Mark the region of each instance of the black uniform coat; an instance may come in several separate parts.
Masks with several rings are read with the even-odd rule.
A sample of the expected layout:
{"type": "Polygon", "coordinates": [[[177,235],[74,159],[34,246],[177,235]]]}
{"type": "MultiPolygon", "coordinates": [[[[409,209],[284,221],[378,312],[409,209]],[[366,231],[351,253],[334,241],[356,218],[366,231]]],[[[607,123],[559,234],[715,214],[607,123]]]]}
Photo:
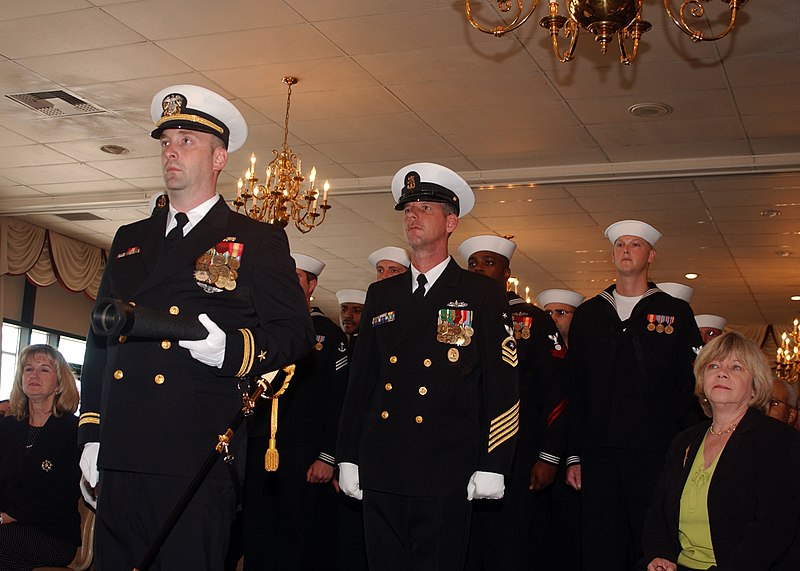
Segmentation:
{"type": "MultiPolygon", "coordinates": [[[[306,353],[313,342],[313,330],[304,296],[297,280],[285,233],[275,226],[260,223],[231,211],[221,198],[204,217],[170,252],[161,257],[166,225],[166,212],[120,228],[115,237],[97,298],[111,297],[134,302],[139,306],[192,318],[204,312],[227,334],[223,368],[210,367],[197,361],[174,340],[146,339],[103,339],[90,332],[82,375],[82,411],[79,430],[79,442],[101,441],[99,468],[134,472],[192,477],[242,404],[236,378],[275,370],[306,353]],[[199,256],[226,242],[243,245],[235,289],[205,288],[194,277],[199,256]]],[[[210,477],[227,477],[223,463],[217,463],[210,477]]],[[[237,449],[242,436],[239,430],[233,446],[237,449]]],[[[243,452],[236,459],[243,462],[243,452]]]]}
{"type": "MultiPolygon", "coordinates": [[[[708,512],[712,543],[718,571],[795,571],[800,568],[800,489],[797,485],[797,476],[800,472],[800,437],[794,429],[751,408],[739,423],[720,455],[708,489],[708,512]]],[[[679,539],[680,499],[696,455],[710,424],[707,420],[679,434],[672,443],[657,487],[653,504],[647,516],[643,540],[645,556],[639,564],[643,570],[654,557],[663,557],[675,563],[681,550],[679,539]]]]}
{"type": "Polygon", "coordinates": [[[693,362],[702,342],[691,308],[686,302],[664,293],[651,284],[626,321],[620,321],[613,297],[614,285],[582,304],[576,309],[570,328],[570,343],[567,360],[570,371],[569,454],[568,463],[574,462],[582,449],[614,448],[632,450],[666,451],[672,438],[682,429],[702,420],[702,413],[693,392],[694,388],[693,362]],[[661,318],[664,331],[648,330],[650,315],[656,328],[661,318]],[[673,333],[666,331],[668,321],[673,333]]]}
{"type": "MultiPolygon", "coordinates": [[[[296,370],[288,388],[278,400],[279,405],[277,442],[279,454],[288,447],[309,449],[310,455],[302,460],[308,468],[317,458],[332,466],[336,465],[335,450],[340,411],[347,385],[348,363],[346,334],[316,307],[311,312],[316,338],[314,348],[296,363],[296,370]]],[[[268,402],[257,405],[253,418],[248,421],[248,437],[263,438],[263,447],[266,452],[270,426],[270,407],[268,402]]]]}
{"type": "Polygon", "coordinates": [[[0,417],[0,509],[22,523],[33,526],[46,535],[76,546],[80,545],[80,518],[78,510],[80,472],[79,463],[79,451],[76,445],[77,431],[77,419],[73,414],[65,413],[60,417],[50,416],[32,448],[25,454],[29,418],[18,421],[12,416],[0,417]]]}
{"type": "Polygon", "coordinates": [[[358,464],[361,488],[408,496],[464,497],[469,477],[475,470],[508,474],[515,444],[519,412],[516,342],[511,334],[508,303],[498,282],[462,269],[452,260],[421,302],[412,299],[411,272],[371,284],[367,296],[340,424],[337,461],[358,464]],[[471,311],[473,334],[469,345],[459,346],[436,340],[440,312],[449,310],[471,311]]]}
{"type": "Polygon", "coordinates": [[[340,412],[347,385],[347,341],[344,332],[317,308],[312,308],[311,314],[316,334],[315,347],[296,363],[295,373],[286,391],[278,399],[278,415],[277,448],[279,455],[279,466],[276,472],[265,472],[264,459],[270,433],[271,402],[259,402],[252,417],[248,421],[248,455],[244,494],[244,552],[246,569],[313,569],[316,563],[333,560],[337,533],[337,500],[332,484],[311,484],[306,481],[306,472],[316,459],[335,467],[335,446],[340,412]]]}
{"type": "Polygon", "coordinates": [[[514,330],[514,336],[518,344],[520,391],[520,430],[518,438],[516,456],[526,461],[528,474],[537,458],[554,465],[558,464],[565,444],[566,432],[566,397],[567,391],[566,370],[563,366],[566,355],[566,346],[553,321],[544,311],[528,303],[512,292],[507,292],[514,330]]]}

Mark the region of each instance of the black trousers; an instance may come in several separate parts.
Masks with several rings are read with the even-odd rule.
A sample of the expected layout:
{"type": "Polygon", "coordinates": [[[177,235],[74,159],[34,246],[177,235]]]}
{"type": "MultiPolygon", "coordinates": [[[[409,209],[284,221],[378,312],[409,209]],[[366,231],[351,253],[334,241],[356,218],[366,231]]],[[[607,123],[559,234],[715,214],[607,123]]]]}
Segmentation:
{"type": "MultiPolygon", "coordinates": [[[[191,480],[187,477],[144,474],[103,470],[100,475],[100,486],[95,524],[95,568],[99,571],[116,571],[133,569],[148,549],[191,480]]],[[[206,479],[177,522],[150,568],[154,571],[171,571],[183,569],[218,571],[223,568],[235,506],[235,490],[231,479],[206,479]]]]}
{"type": "Polygon", "coordinates": [[[642,557],[641,542],[645,516],[651,504],[655,487],[663,465],[664,452],[605,448],[581,451],[581,472],[582,482],[581,497],[583,512],[583,568],[587,571],[622,571],[635,568],[636,562],[642,557]]]}
{"type": "Polygon", "coordinates": [[[279,469],[275,472],[265,472],[264,467],[264,454],[266,450],[266,438],[249,440],[245,483],[243,494],[243,525],[244,569],[248,571],[311,571],[315,569],[328,569],[335,563],[338,516],[338,502],[332,484],[311,484],[306,481],[306,474],[315,457],[315,451],[307,447],[280,446],[279,469]]]}
{"type": "Polygon", "coordinates": [[[368,562],[370,569],[385,571],[463,571],[468,541],[472,505],[467,501],[465,487],[463,497],[453,498],[403,496],[368,490],[364,490],[363,511],[368,562]]]}
{"type": "Polygon", "coordinates": [[[559,467],[553,484],[542,491],[532,493],[529,489],[530,473],[532,462],[537,456],[531,453],[526,461],[515,458],[511,477],[507,480],[504,497],[499,500],[482,500],[474,502],[466,571],[493,571],[500,569],[507,571],[580,571],[580,506],[578,493],[565,484],[565,469],[563,464],[559,467]]]}

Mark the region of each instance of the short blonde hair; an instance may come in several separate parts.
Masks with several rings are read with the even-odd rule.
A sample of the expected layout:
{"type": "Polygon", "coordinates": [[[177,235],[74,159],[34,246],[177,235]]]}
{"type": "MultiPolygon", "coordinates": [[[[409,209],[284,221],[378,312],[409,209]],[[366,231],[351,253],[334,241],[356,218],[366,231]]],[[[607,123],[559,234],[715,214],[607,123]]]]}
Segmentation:
{"type": "Polygon", "coordinates": [[[700,350],[694,365],[695,385],[695,395],[699,398],[701,406],[708,417],[712,417],[712,411],[703,389],[703,379],[704,373],[710,363],[726,359],[732,355],[736,356],[743,366],[753,377],[753,388],[754,394],[749,403],[750,407],[758,409],[764,414],[768,413],[772,392],[772,372],[764,354],[755,343],[737,331],[729,331],[713,339],[700,350]]]}
{"type": "Polygon", "coordinates": [[[73,371],[60,352],[49,345],[40,344],[28,346],[21,351],[18,357],[15,376],[9,400],[10,404],[9,414],[13,414],[19,421],[28,416],[28,398],[22,390],[22,378],[25,365],[37,357],[43,356],[53,363],[56,373],[58,390],[54,396],[52,411],[53,416],[58,417],[65,413],[74,414],[77,410],[80,399],[73,371]]]}

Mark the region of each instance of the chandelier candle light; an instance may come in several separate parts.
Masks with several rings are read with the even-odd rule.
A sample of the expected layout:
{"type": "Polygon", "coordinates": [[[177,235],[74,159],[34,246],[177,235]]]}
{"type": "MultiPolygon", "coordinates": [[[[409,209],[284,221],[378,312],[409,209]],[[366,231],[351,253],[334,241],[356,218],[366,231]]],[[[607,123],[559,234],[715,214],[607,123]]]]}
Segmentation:
{"type": "Polygon", "coordinates": [[[238,180],[236,199],[232,202],[237,212],[241,210],[251,218],[285,228],[291,220],[301,233],[306,233],[324,222],[327,210],[331,208],[327,203],[330,186],[327,179],[323,186],[322,200],[319,202],[319,189],[315,187],[316,175],[316,168],[312,166],[307,185],[303,185],[306,179],[302,172],[300,159],[288,146],[288,133],[289,115],[292,86],[298,82],[297,78],[288,76],[281,79],[288,87],[283,143],[280,150],[273,150],[274,158],[267,166],[264,184],[260,184],[256,174],[256,156],[252,153],[249,166],[243,179],[238,180]]]}
{"type": "Polygon", "coordinates": [[[793,322],[793,329],[788,333],[784,332],[781,336],[781,346],[777,348],[776,365],[776,375],[780,379],[790,383],[796,383],[800,375],[800,321],[796,318],[793,322]]]}
{"type": "MultiPolygon", "coordinates": [[[[620,52],[620,62],[629,66],[636,58],[640,40],[643,34],[651,29],[651,23],[641,19],[643,0],[564,0],[567,10],[567,16],[559,15],[559,0],[549,0],[548,14],[539,21],[540,26],[549,31],[555,56],[561,63],[573,60],[580,28],[594,34],[603,54],[607,52],[608,44],[617,36],[620,52]],[[559,37],[562,33],[569,41],[569,47],[562,53],[559,47],[559,37]],[[625,42],[632,44],[630,54],[625,42]]],[[[702,19],[705,15],[704,0],[683,0],[676,13],[672,8],[672,0],[663,0],[665,11],[675,25],[695,42],[715,41],[724,37],[733,29],[737,13],[746,0],[722,0],[730,9],[730,18],[725,30],[715,35],[707,35],[691,26],[689,18],[702,19]]],[[[523,25],[532,14],[538,4],[538,0],[494,0],[501,15],[514,16],[508,24],[486,27],[473,17],[469,0],[465,0],[466,16],[471,25],[479,31],[499,37],[523,25]],[[512,4],[516,5],[516,11],[511,13],[512,4]],[[524,5],[530,1],[529,7],[524,5]]]]}

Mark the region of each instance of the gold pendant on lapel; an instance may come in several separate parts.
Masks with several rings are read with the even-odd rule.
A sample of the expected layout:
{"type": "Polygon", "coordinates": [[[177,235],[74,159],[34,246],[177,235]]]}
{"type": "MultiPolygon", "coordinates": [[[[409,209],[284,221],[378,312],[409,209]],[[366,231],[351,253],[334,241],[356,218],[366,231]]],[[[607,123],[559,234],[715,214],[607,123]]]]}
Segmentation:
{"type": "Polygon", "coordinates": [[[449,361],[454,363],[458,361],[459,357],[460,357],[458,349],[457,349],[453,347],[449,349],[447,354],[448,358],[449,361]]]}

